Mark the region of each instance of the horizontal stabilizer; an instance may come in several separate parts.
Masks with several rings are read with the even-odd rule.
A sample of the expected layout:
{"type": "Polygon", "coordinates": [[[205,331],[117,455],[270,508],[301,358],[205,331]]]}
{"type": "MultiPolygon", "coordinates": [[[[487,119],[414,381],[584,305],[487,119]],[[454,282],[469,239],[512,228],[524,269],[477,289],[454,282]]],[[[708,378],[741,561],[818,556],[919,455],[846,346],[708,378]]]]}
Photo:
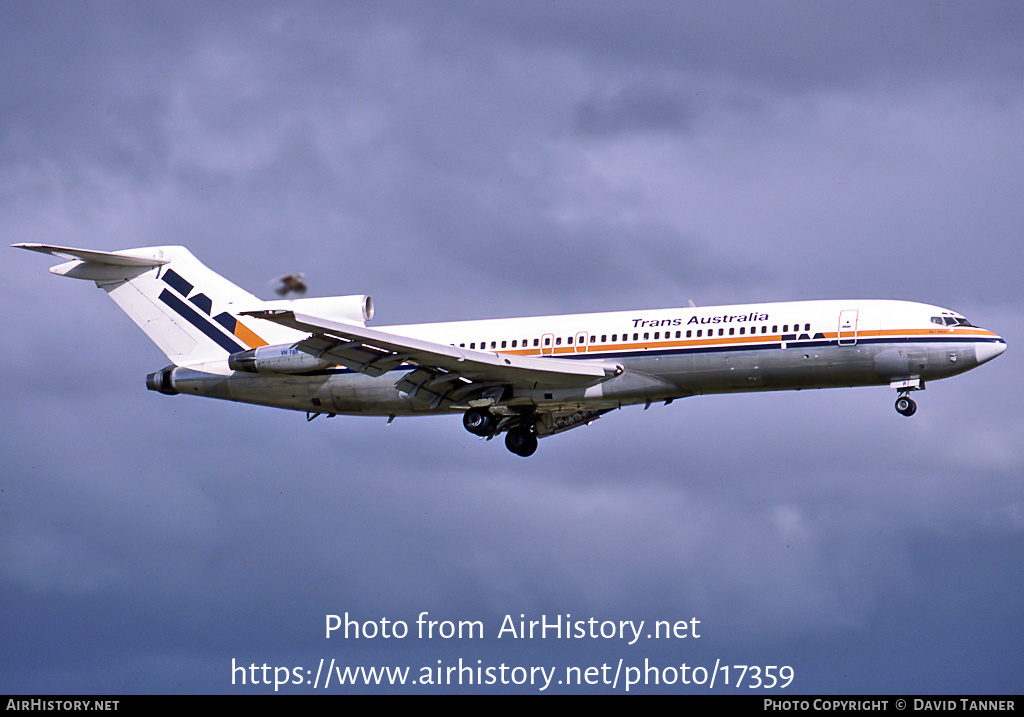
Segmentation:
{"type": "Polygon", "coordinates": [[[170,259],[154,255],[152,249],[132,250],[117,252],[106,252],[51,245],[28,243],[19,243],[11,246],[18,248],[49,254],[59,257],[67,257],[89,263],[117,266],[138,267],[152,267],[159,266],[169,263],[170,259]]]}
{"type": "Polygon", "coordinates": [[[238,307],[259,308],[263,302],[202,264],[184,247],[171,245],[130,248],[112,252],[35,243],[20,243],[13,247],[60,257],[62,262],[49,268],[50,273],[68,278],[95,282],[146,334],[176,366],[194,366],[222,361],[225,372],[228,355],[273,343],[278,344],[301,339],[303,334],[270,324],[263,325],[258,335],[237,316],[238,307]]]}

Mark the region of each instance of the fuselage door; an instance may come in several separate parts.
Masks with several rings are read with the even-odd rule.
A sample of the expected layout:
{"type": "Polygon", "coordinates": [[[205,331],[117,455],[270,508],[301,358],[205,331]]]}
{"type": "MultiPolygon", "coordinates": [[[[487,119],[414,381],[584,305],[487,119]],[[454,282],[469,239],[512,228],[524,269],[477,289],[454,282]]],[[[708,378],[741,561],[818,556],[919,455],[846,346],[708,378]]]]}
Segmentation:
{"type": "Polygon", "coordinates": [[[546,333],[541,336],[541,355],[554,355],[554,347],[555,339],[554,334],[546,333]]]}
{"type": "Polygon", "coordinates": [[[575,351],[578,353],[589,351],[588,332],[578,332],[575,337],[575,351]]]}
{"type": "Polygon", "coordinates": [[[838,344],[841,346],[848,346],[855,345],[857,341],[857,332],[858,310],[842,310],[839,317],[838,338],[838,344]]]}

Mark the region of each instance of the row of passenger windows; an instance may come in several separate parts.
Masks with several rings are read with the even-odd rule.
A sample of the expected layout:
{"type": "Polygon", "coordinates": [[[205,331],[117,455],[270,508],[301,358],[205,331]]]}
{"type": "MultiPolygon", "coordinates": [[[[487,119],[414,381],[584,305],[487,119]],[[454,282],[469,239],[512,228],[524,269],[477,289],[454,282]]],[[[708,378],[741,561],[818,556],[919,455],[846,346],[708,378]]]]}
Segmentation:
{"type": "MultiPolygon", "coordinates": [[[[496,349],[540,347],[543,339],[543,347],[567,345],[573,345],[575,340],[580,345],[603,343],[617,343],[642,340],[668,340],[673,338],[673,332],[669,331],[652,332],[615,334],[610,335],[604,334],[599,337],[582,332],[575,336],[561,337],[546,335],[541,338],[527,339],[518,340],[486,341],[479,342],[480,350],[496,349]]],[[[693,338],[714,337],[716,329],[696,329],[698,330],[674,331],[674,338],[693,338]]],[[[747,335],[747,327],[717,328],[717,336],[747,335]]],[[[749,335],[769,334],[768,325],[762,325],[759,333],[757,325],[749,327],[749,335]]],[[[790,324],[783,324],[782,333],[790,333],[790,324]]],[[[779,325],[772,325],[771,334],[779,334],[779,325]]],[[[800,324],[793,324],[792,332],[801,332],[800,324]]],[[[477,342],[470,342],[467,348],[474,349],[478,346],[477,342]]],[[[805,323],[803,331],[810,331],[810,323],[805,323]]],[[[467,343],[460,343],[459,347],[466,348],[467,343]]]]}

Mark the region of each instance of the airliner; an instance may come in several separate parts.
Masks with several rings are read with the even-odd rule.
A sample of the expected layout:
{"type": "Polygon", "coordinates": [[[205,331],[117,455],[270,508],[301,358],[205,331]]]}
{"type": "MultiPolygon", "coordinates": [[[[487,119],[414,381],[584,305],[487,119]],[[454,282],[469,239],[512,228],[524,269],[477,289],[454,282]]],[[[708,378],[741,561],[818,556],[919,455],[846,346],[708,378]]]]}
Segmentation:
{"type": "Polygon", "coordinates": [[[206,267],[182,246],[159,246],[108,252],[23,242],[12,246],[62,258],[51,273],[95,282],[136,322],[172,363],[146,377],[147,389],[170,395],[189,394],[306,412],[307,421],[319,416],[352,415],[394,417],[461,413],[466,430],[489,439],[504,433],[507,449],[522,457],[533,455],[540,439],[588,424],[614,409],[706,394],[887,385],[897,391],[895,409],[908,417],[918,408],[910,394],[925,388],[926,382],[960,374],[1001,355],[1007,344],[998,334],[975,326],[957,312],[920,303],[890,300],[831,300],[662,309],[370,327],[375,303],[366,295],[262,301],[206,267]]]}

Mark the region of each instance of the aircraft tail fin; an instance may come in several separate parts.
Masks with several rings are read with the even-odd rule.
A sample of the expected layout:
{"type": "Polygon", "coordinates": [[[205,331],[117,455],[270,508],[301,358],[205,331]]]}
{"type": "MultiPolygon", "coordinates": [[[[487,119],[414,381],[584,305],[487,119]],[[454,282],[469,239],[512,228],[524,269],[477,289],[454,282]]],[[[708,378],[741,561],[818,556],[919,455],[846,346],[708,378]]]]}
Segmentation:
{"type": "Polygon", "coordinates": [[[107,252],[40,244],[15,244],[14,247],[72,259],[50,268],[52,274],[93,281],[114,300],[167,356],[176,365],[192,365],[226,359],[230,354],[273,343],[281,343],[296,339],[294,333],[269,324],[253,331],[240,316],[240,312],[260,309],[265,303],[205,266],[182,246],[149,247],[107,252]]]}

